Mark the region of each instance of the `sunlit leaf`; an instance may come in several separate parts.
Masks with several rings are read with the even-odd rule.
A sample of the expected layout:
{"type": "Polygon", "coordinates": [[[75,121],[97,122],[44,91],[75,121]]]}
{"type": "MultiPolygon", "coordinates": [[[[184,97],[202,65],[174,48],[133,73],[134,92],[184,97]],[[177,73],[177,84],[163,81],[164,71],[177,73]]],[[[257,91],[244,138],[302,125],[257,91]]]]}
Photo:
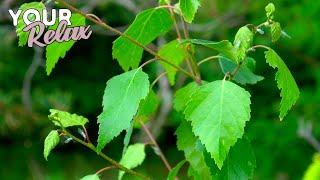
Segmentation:
{"type": "MultiPolygon", "coordinates": [[[[146,155],[145,152],[145,144],[136,143],[138,144],[130,145],[125,153],[122,157],[119,163],[129,169],[132,169],[140,165],[141,165],[144,160],[146,155]]],[[[119,174],[118,179],[121,180],[123,176],[125,173],[124,171],[120,171],[119,174]]]]}
{"type": "Polygon", "coordinates": [[[63,127],[78,126],[82,126],[89,122],[88,119],[82,116],[80,116],[76,114],[71,114],[67,112],[54,109],[50,109],[51,114],[48,116],[51,121],[57,126],[61,126],[62,125],[63,127]]]}
{"type": "Polygon", "coordinates": [[[49,155],[52,149],[54,149],[57,144],[59,143],[60,139],[59,135],[57,130],[52,130],[48,135],[45,140],[44,145],[44,151],[43,153],[46,160],[48,160],[47,158],[49,155]]]}
{"type": "Polygon", "coordinates": [[[282,97],[280,111],[280,116],[279,116],[281,120],[285,117],[288,112],[295,103],[299,97],[300,92],[299,91],[298,87],[290,71],[282,59],[278,56],[276,52],[270,48],[265,53],[265,57],[270,66],[278,69],[275,78],[277,82],[278,87],[281,91],[280,96],[282,97]]]}
{"type": "MultiPolygon", "coordinates": [[[[165,45],[159,50],[158,54],[162,57],[166,59],[172,63],[178,66],[183,62],[184,58],[184,54],[182,49],[183,48],[177,45],[179,44],[178,40],[174,40],[165,45]]],[[[176,68],[162,61],[160,61],[161,64],[166,71],[169,72],[167,75],[169,79],[170,84],[173,85],[175,84],[175,78],[176,72],[174,72],[176,71],[170,72],[176,68]]]]}
{"type": "MultiPolygon", "coordinates": [[[[40,12],[40,18],[42,18],[42,11],[46,8],[42,2],[32,2],[30,3],[26,3],[22,5],[19,9],[22,10],[22,11],[19,17],[18,18],[17,26],[16,27],[16,31],[19,38],[19,46],[24,46],[28,42],[29,32],[30,31],[24,32],[23,29],[27,26],[25,23],[23,19],[23,15],[26,10],[30,9],[34,9],[40,12]]],[[[32,15],[29,15],[28,19],[32,22],[34,21],[36,17],[33,15],[34,16],[30,17],[32,15]]],[[[37,33],[39,30],[40,29],[37,29],[37,33]]]]}
{"type": "Polygon", "coordinates": [[[231,146],[235,144],[238,138],[241,138],[244,132],[245,122],[250,120],[250,94],[242,88],[229,81],[219,80],[207,84],[200,87],[192,94],[191,99],[187,104],[187,108],[185,110],[185,116],[188,121],[191,121],[192,129],[195,135],[199,137],[200,141],[204,144],[207,150],[211,154],[220,170],[231,146]]]}
{"type": "Polygon", "coordinates": [[[186,22],[191,23],[193,20],[197,11],[201,4],[201,0],[180,0],[179,2],[180,8],[182,12],[182,14],[186,22]]]}
{"type": "Polygon", "coordinates": [[[250,29],[248,27],[244,26],[243,25],[238,31],[235,37],[234,42],[233,44],[236,50],[236,54],[238,59],[239,59],[239,62],[241,62],[245,59],[247,51],[251,46],[253,39],[254,35],[250,29]]]}
{"type": "Polygon", "coordinates": [[[225,40],[218,42],[211,41],[198,39],[187,39],[181,41],[180,44],[188,43],[189,42],[195,44],[202,45],[212,49],[218,52],[223,54],[230,59],[235,62],[238,62],[236,52],[236,50],[231,43],[227,40],[225,40]]]}
{"type": "MultiPolygon", "coordinates": [[[[64,58],[66,54],[72,47],[76,41],[72,40],[65,42],[59,42],[55,41],[51,44],[47,45],[46,50],[46,69],[47,75],[51,75],[50,74],[58,61],[60,58],[64,58]]],[[[85,26],[85,17],[79,14],[72,14],[71,18],[70,19],[71,25],[68,25],[69,28],[79,26],[85,26]]],[[[59,24],[58,19],[55,24],[55,25],[49,27],[49,30],[56,30],[59,24]]]]}
{"type": "MultiPolygon", "coordinates": [[[[169,13],[165,9],[159,8],[149,9],[141,12],[137,15],[135,20],[125,32],[124,34],[132,38],[143,45],[147,45],[150,43],[160,35],[164,34],[169,31],[173,24],[172,20],[169,13]]],[[[113,58],[117,59],[121,67],[126,71],[128,71],[130,67],[134,69],[137,68],[141,60],[143,52],[143,49],[129,40],[122,36],[120,36],[114,43],[112,51],[113,58]]]]}
{"type": "Polygon", "coordinates": [[[103,101],[103,112],[98,116],[99,129],[98,144],[97,148],[100,152],[106,144],[111,141],[114,137],[118,136],[121,132],[129,127],[133,117],[136,113],[138,109],[140,101],[146,97],[149,91],[149,83],[147,74],[143,72],[141,68],[137,68],[139,69],[132,70],[119,75],[112,78],[108,81],[104,94],[103,101]]]}

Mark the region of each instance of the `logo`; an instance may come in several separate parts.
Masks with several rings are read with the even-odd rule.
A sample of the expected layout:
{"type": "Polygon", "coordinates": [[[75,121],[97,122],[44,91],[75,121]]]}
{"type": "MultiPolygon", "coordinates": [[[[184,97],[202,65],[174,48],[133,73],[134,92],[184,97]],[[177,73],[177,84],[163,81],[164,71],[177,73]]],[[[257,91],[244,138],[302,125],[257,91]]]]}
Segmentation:
{"type": "Polygon", "coordinates": [[[87,39],[92,35],[92,30],[89,31],[90,25],[86,26],[72,26],[72,22],[70,21],[72,14],[69,9],[51,9],[51,20],[48,20],[48,11],[45,9],[40,12],[36,9],[30,9],[23,11],[20,9],[16,12],[10,9],[9,12],[12,18],[14,27],[18,25],[18,21],[21,20],[25,23],[25,27],[21,30],[24,32],[29,32],[28,41],[28,47],[33,47],[34,43],[35,44],[41,47],[51,44],[56,41],[57,42],[67,42],[71,40],[76,40],[87,39]],[[49,28],[57,26],[55,29],[49,28]],[[45,29],[48,27],[49,31],[45,29]]]}

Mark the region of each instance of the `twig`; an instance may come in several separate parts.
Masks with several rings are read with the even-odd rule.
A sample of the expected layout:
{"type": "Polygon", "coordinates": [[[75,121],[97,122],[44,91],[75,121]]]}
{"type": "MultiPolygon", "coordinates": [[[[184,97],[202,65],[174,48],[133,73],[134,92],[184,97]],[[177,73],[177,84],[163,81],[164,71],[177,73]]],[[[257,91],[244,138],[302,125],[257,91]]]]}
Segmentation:
{"type": "Polygon", "coordinates": [[[77,142],[89,148],[95,152],[100,156],[106,160],[108,161],[115,166],[120,170],[124,171],[135,176],[137,176],[143,179],[149,180],[151,179],[137,172],[132,170],[125,167],[108,156],[102,152],[99,152],[95,146],[91,143],[88,143],[78,138],[67,131],[62,125],[59,119],[54,119],[55,121],[59,123],[62,130],[62,133],[71,138],[77,142]]]}
{"type": "Polygon", "coordinates": [[[303,118],[301,118],[298,123],[298,136],[304,139],[319,152],[320,152],[320,144],[318,140],[312,135],[312,126],[311,122],[304,122],[303,118]]]}
{"type": "Polygon", "coordinates": [[[209,57],[204,59],[199,62],[198,61],[198,66],[202,65],[201,64],[210,60],[219,58],[222,56],[211,56],[209,57]]]}
{"type": "Polygon", "coordinates": [[[70,5],[63,0],[57,0],[57,1],[65,6],[69,9],[83,16],[89,20],[104,28],[113,32],[127,39],[145,50],[160,60],[161,60],[175,67],[181,72],[185,74],[196,81],[197,81],[197,78],[193,75],[181,68],[175,65],[169,61],[162,57],[158,55],[158,54],[142,44],[136,40],[119,31],[104,23],[99,22],[99,21],[94,18],[90,16],[88,16],[84,13],[76,8],[70,5]]]}
{"type": "Polygon", "coordinates": [[[89,138],[89,136],[87,130],[83,124],[82,126],[83,128],[85,133],[86,139],[89,144],[92,144],[89,138]]]}
{"type": "Polygon", "coordinates": [[[172,72],[176,72],[178,70],[174,69],[172,70],[166,71],[161,74],[151,83],[150,88],[151,89],[152,89],[156,82],[161,78],[167,74],[172,72]]]}
{"type": "Polygon", "coordinates": [[[31,113],[32,111],[32,106],[31,89],[33,76],[34,76],[38,68],[40,67],[43,60],[42,57],[43,52],[43,48],[37,47],[39,46],[34,46],[34,56],[32,62],[27,71],[24,78],[22,90],[22,101],[25,110],[31,113]]]}
{"type": "Polygon", "coordinates": [[[153,137],[151,133],[145,125],[143,121],[140,119],[138,119],[139,123],[140,123],[144,130],[147,134],[151,141],[156,147],[159,151],[159,155],[164,163],[168,170],[171,171],[172,169],[172,168],[168,162],[166,158],[162,152],[159,146],[153,137]]]}
{"type": "Polygon", "coordinates": [[[110,169],[119,169],[115,166],[109,166],[104,168],[103,168],[96,172],[95,174],[98,175],[100,174],[104,171],[106,171],[110,169]]]}
{"type": "Polygon", "coordinates": [[[233,78],[240,68],[242,64],[242,63],[241,61],[230,75],[229,78],[230,76],[229,80],[233,80],[231,79],[233,78]]]}

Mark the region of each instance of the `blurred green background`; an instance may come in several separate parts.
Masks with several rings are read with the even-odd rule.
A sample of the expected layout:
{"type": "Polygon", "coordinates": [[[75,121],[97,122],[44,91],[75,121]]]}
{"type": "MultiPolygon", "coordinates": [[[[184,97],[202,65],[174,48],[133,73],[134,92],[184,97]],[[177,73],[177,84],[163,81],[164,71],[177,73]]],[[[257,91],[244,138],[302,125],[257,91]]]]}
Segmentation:
{"type": "MultiPolygon", "coordinates": [[[[19,1],[2,0],[0,8],[0,166],[0,179],[79,179],[88,174],[92,174],[110,164],[85,147],[72,142],[66,144],[62,141],[50,155],[47,162],[43,157],[43,143],[46,136],[54,127],[47,118],[50,109],[54,108],[80,114],[91,120],[87,127],[92,141],[96,142],[98,128],[96,118],[102,110],[101,102],[107,80],[123,71],[111,55],[112,43],[118,36],[93,25],[93,34],[90,39],[77,42],[64,58],[58,62],[50,77],[45,74],[45,50],[38,48],[18,47],[15,30],[7,9],[16,9],[23,3],[32,1],[19,1]]],[[[301,121],[312,123],[312,137],[320,140],[320,129],[319,125],[320,111],[320,29],[320,1],[308,0],[295,0],[261,1],[243,0],[239,1],[227,0],[204,0],[193,24],[189,26],[191,37],[217,41],[225,39],[232,41],[239,27],[249,23],[257,25],[266,20],[264,7],[271,1],[276,5],[275,20],[281,22],[282,27],[291,38],[282,38],[276,43],[270,43],[270,33],[266,30],[264,35],[258,35],[253,44],[264,44],[274,48],[286,63],[296,80],[301,92],[300,99],[282,122],[278,119],[280,98],[274,77],[276,71],[272,69],[265,63],[263,50],[258,50],[252,54],[257,63],[256,73],[266,78],[255,86],[249,85],[245,87],[252,95],[252,117],[245,130],[245,135],[250,139],[257,161],[257,167],[254,174],[254,179],[277,179],[281,180],[294,179],[301,179],[308,166],[312,161],[312,157],[317,150],[306,139],[299,136],[298,130],[302,128],[301,121]]],[[[174,111],[167,111],[171,106],[172,92],[183,85],[188,80],[179,75],[176,87],[160,84],[155,89],[159,97],[164,97],[150,128],[155,135],[162,149],[173,166],[183,159],[183,153],[176,149],[174,132],[182,116],[174,111]]],[[[157,5],[157,0],[92,0],[88,1],[70,0],[71,4],[87,13],[93,13],[110,25],[124,31],[140,11],[157,5]]],[[[138,171],[145,173],[156,179],[165,179],[167,171],[159,158],[150,146],[146,148],[147,158],[138,171]]],[[[201,67],[203,78],[208,81],[224,78],[217,61],[211,61],[201,67]]],[[[104,152],[116,160],[120,159],[122,152],[122,142],[124,133],[106,146],[104,152]]],[[[144,70],[149,73],[151,81],[161,72],[159,64],[153,63],[144,70]]],[[[215,53],[206,48],[197,47],[196,59],[200,60],[215,53]]],[[[117,170],[109,170],[101,175],[101,179],[115,179],[117,170]]],[[[174,38],[173,30],[165,37],[161,37],[155,44],[162,44],[174,38]]],[[[144,140],[140,130],[134,130],[132,142],[144,140]]],[[[144,61],[153,58],[145,52],[144,61]]],[[[79,136],[77,129],[70,130],[79,136]]],[[[185,179],[187,175],[181,175],[181,179],[185,179]]],[[[126,179],[133,179],[128,175],[126,179]]]]}

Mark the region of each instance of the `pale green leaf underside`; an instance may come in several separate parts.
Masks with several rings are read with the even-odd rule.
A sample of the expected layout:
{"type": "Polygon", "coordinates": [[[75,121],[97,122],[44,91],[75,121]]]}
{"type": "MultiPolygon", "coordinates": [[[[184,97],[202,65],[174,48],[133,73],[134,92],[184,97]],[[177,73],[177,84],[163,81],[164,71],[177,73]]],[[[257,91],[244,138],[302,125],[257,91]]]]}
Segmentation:
{"type": "MultiPolygon", "coordinates": [[[[132,169],[140,165],[141,165],[144,160],[146,155],[145,152],[145,144],[137,143],[136,144],[130,145],[125,153],[121,159],[119,163],[129,169],[132,169]]],[[[118,179],[121,180],[123,176],[125,173],[124,171],[120,171],[119,174],[118,179]]]]}
{"type": "Polygon", "coordinates": [[[183,151],[186,159],[190,164],[190,166],[195,173],[191,173],[194,175],[195,174],[201,175],[200,176],[205,179],[209,179],[210,177],[210,173],[209,169],[206,165],[204,159],[203,153],[196,150],[197,137],[193,134],[192,129],[190,123],[186,121],[183,121],[177,129],[175,133],[177,137],[177,146],[180,151],[183,151]]]}
{"type": "MultiPolygon", "coordinates": [[[[76,41],[72,40],[71,40],[67,42],[57,42],[55,41],[51,44],[47,45],[46,50],[46,69],[47,75],[51,75],[50,74],[55,66],[59,59],[60,58],[64,58],[66,54],[72,47],[76,41]]],[[[79,14],[72,14],[70,21],[72,25],[67,26],[67,27],[84,26],[85,26],[85,17],[79,14]]],[[[58,21],[57,19],[55,25],[49,27],[49,29],[54,30],[56,30],[58,26],[58,21]]]]}
{"type": "Polygon", "coordinates": [[[192,129],[195,135],[199,137],[200,141],[204,144],[207,150],[214,159],[219,168],[221,168],[229,150],[236,142],[238,138],[241,138],[244,132],[245,122],[250,120],[250,94],[242,88],[229,81],[219,80],[207,84],[200,87],[192,94],[191,99],[188,103],[184,113],[187,120],[191,121],[192,129]]]}
{"type": "Polygon", "coordinates": [[[52,130],[48,135],[45,140],[44,145],[44,151],[43,153],[46,160],[50,153],[52,149],[54,149],[57,144],[59,143],[60,139],[59,135],[57,130],[52,130]]]}
{"type": "MultiPolygon", "coordinates": [[[[263,80],[264,78],[264,77],[257,75],[256,75],[244,64],[243,64],[235,75],[232,80],[244,85],[247,84],[255,84],[259,81],[263,80]]],[[[220,66],[224,74],[233,72],[237,65],[237,64],[232,61],[229,59],[220,55],[221,56],[219,59],[220,66]]],[[[247,56],[246,58],[248,58],[247,56]]]]}
{"type": "Polygon", "coordinates": [[[182,166],[185,164],[186,160],[183,160],[177,164],[172,170],[171,172],[170,170],[169,176],[168,174],[167,180],[175,180],[175,178],[177,175],[182,166]]]}
{"type": "MultiPolygon", "coordinates": [[[[172,20],[169,13],[165,10],[161,8],[156,9],[149,9],[139,13],[134,21],[130,26],[124,33],[137,41],[143,45],[147,45],[155,39],[160,35],[164,34],[169,31],[173,24],[172,20]]],[[[117,59],[121,67],[126,71],[128,71],[130,67],[134,69],[138,67],[142,57],[143,49],[129,40],[121,36],[115,41],[113,45],[112,52],[113,58],[117,59]]]]}
{"type": "Polygon", "coordinates": [[[146,97],[149,91],[149,86],[148,75],[141,70],[140,68],[133,70],[129,71],[122,74],[114,77],[108,81],[104,94],[103,99],[103,112],[98,116],[99,130],[98,145],[97,147],[98,151],[101,151],[105,145],[109,142],[115,137],[119,135],[122,131],[128,128],[133,117],[136,113],[138,109],[140,101],[146,97]]]}
{"type": "Polygon", "coordinates": [[[50,120],[52,120],[55,125],[58,126],[68,127],[73,126],[82,126],[89,122],[88,119],[82,116],[80,116],[76,114],[71,114],[67,112],[54,109],[50,109],[51,114],[48,116],[50,120]]]}
{"type": "MultiPolygon", "coordinates": [[[[159,50],[158,54],[162,57],[166,59],[172,63],[178,66],[182,63],[184,59],[184,55],[182,49],[183,48],[177,45],[179,44],[178,40],[174,40],[165,45],[159,50]]],[[[167,75],[169,79],[170,84],[173,85],[175,84],[175,80],[176,72],[174,67],[164,62],[160,61],[161,64],[166,71],[166,72],[170,72],[167,75]]]]}
{"type": "Polygon", "coordinates": [[[282,33],[280,32],[282,31],[281,26],[279,22],[273,22],[273,24],[271,26],[271,32],[272,38],[272,42],[274,42],[278,41],[281,37],[282,33]]]}
{"type": "Polygon", "coordinates": [[[88,175],[80,179],[81,180],[100,180],[99,176],[96,174],[91,174],[93,175],[88,175]]]}
{"type": "Polygon", "coordinates": [[[269,3],[265,8],[267,18],[272,20],[273,18],[273,14],[275,11],[275,7],[273,3],[269,3]]]}
{"type": "Polygon", "coordinates": [[[275,51],[269,48],[269,50],[265,52],[265,57],[270,66],[278,69],[275,78],[276,79],[278,88],[281,90],[280,96],[282,97],[280,111],[280,116],[279,116],[281,120],[285,117],[288,112],[295,103],[299,97],[300,92],[299,91],[298,87],[290,71],[284,62],[277,54],[275,51]]]}
{"type": "MultiPolygon", "coordinates": [[[[26,3],[22,5],[19,9],[22,10],[22,11],[19,17],[18,18],[17,26],[16,27],[16,31],[19,38],[19,46],[24,46],[28,42],[29,32],[30,31],[24,32],[23,30],[26,26],[25,22],[23,20],[23,15],[26,10],[30,9],[34,9],[40,12],[40,18],[42,18],[42,10],[46,9],[46,8],[42,2],[32,2],[30,3],[26,3]]],[[[28,19],[32,22],[35,18],[35,17],[28,19]]],[[[38,30],[37,31],[38,33],[38,30]]]]}
{"type": "Polygon", "coordinates": [[[236,49],[236,53],[237,57],[241,63],[244,59],[245,59],[247,51],[250,47],[252,43],[254,34],[252,32],[248,27],[244,26],[238,30],[238,31],[235,37],[233,45],[234,45],[236,49]]]}
{"type": "Polygon", "coordinates": [[[193,20],[197,11],[201,4],[201,1],[199,0],[181,0],[179,1],[180,9],[182,12],[182,14],[186,22],[191,23],[192,23],[193,20]]]}
{"type": "Polygon", "coordinates": [[[236,50],[233,46],[228,40],[224,40],[219,42],[215,42],[206,40],[196,39],[185,39],[187,40],[183,40],[179,43],[181,44],[190,42],[191,43],[205,46],[214,50],[225,55],[227,57],[235,62],[238,62],[236,54],[236,50]]]}

